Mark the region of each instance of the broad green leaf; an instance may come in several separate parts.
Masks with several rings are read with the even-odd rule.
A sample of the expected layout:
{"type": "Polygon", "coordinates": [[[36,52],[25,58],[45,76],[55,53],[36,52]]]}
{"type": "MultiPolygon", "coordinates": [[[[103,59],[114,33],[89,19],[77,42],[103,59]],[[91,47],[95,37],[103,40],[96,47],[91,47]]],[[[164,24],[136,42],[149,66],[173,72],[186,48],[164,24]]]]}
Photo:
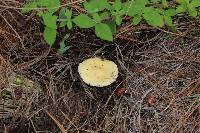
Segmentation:
{"type": "Polygon", "coordinates": [[[56,30],[48,27],[45,27],[45,29],[43,35],[45,40],[49,46],[52,46],[54,43],[56,39],[56,30]]]}
{"type": "Polygon", "coordinates": [[[110,28],[113,35],[116,33],[116,25],[115,21],[110,21],[106,23],[110,28]]]}
{"type": "Polygon", "coordinates": [[[190,4],[192,7],[199,7],[200,5],[200,0],[192,0],[190,4]]]}
{"type": "Polygon", "coordinates": [[[116,11],[120,11],[120,10],[122,6],[121,0],[115,0],[114,7],[114,8],[116,11]]]}
{"type": "Polygon", "coordinates": [[[146,4],[150,3],[149,2],[148,0],[137,0],[133,1],[126,2],[123,4],[123,8],[124,12],[128,14],[128,15],[133,17],[134,16],[142,12],[145,8],[146,4]]]}
{"type": "Polygon", "coordinates": [[[95,22],[98,23],[100,23],[102,20],[99,14],[97,13],[93,13],[92,16],[93,17],[95,22]]]}
{"type": "Polygon", "coordinates": [[[78,27],[83,28],[90,28],[94,26],[95,25],[95,21],[86,15],[84,14],[80,14],[74,18],[73,21],[78,27]]]}
{"type": "Polygon", "coordinates": [[[162,4],[164,7],[168,7],[168,3],[167,0],[162,0],[162,4]]]}
{"type": "Polygon", "coordinates": [[[149,25],[151,25],[155,27],[159,26],[160,27],[164,26],[164,23],[163,16],[162,16],[153,8],[146,8],[144,13],[143,16],[146,21],[149,25]]]}
{"type": "Polygon", "coordinates": [[[125,12],[126,13],[130,10],[131,4],[130,6],[131,2],[129,1],[122,3],[122,8],[125,12]]]}
{"type": "MultiPolygon", "coordinates": [[[[87,12],[91,13],[98,12],[93,10],[95,9],[93,9],[91,4],[89,2],[85,1],[83,4],[85,10],[87,10],[87,12]]],[[[97,9],[96,8],[96,10],[97,10],[97,9]]]]}
{"type": "Polygon", "coordinates": [[[164,16],[164,20],[166,25],[169,26],[173,26],[173,22],[171,17],[169,16],[164,16]]]}
{"type": "Polygon", "coordinates": [[[195,17],[196,17],[198,13],[195,8],[196,7],[194,7],[190,5],[188,5],[188,11],[190,16],[195,17]]]}
{"type": "Polygon", "coordinates": [[[60,0],[38,0],[40,1],[40,5],[43,6],[48,7],[55,8],[60,6],[60,0]]]}
{"type": "Polygon", "coordinates": [[[187,4],[187,1],[189,2],[189,0],[177,0],[178,3],[181,4],[187,4]]]}
{"type": "Polygon", "coordinates": [[[114,16],[118,15],[119,14],[115,11],[111,11],[111,15],[114,16]]]}
{"type": "Polygon", "coordinates": [[[108,2],[108,0],[90,0],[93,1],[97,1],[93,3],[96,4],[98,9],[98,11],[103,11],[105,9],[111,9],[111,6],[108,2]]]}
{"type": "Polygon", "coordinates": [[[121,25],[122,21],[122,20],[121,16],[117,15],[115,19],[117,25],[121,25]]]}
{"type": "Polygon", "coordinates": [[[182,13],[186,11],[187,9],[188,8],[184,5],[178,5],[176,9],[176,13],[182,13]]]}
{"type": "Polygon", "coordinates": [[[140,15],[137,15],[133,17],[132,21],[133,25],[138,25],[142,19],[140,15]]]}
{"type": "Polygon", "coordinates": [[[32,10],[37,8],[38,2],[34,1],[33,2],[29,2],[23,5],[22,11],[20,12],[25,13],[32,11],[32,10]]]}
{"type": "Polygon", "coordinates": [[[138,5],[138,6],[134,4],[129,7],[129,4],[125,10],[127,10],[127,13],[129,16],[134,16],[142,12],[143,8],[145,8],[144,6],[138,5]],[[127,10],[128,9],[128,10],[127,10]]]}
{"type": "Polygon", "coordinates": [[[108,2],[107,0],[90,0],[89,2],[85,1],[83,5],[84,5],[84,10],[85,8],[88,12],[92,13],[102,11],[105,9],[110,9],[111,7],[111,6],[108,2]]]}
{"type": "Polygon", "coordinates": [[[176,14],[176,10],[174,9],[168,9],[165,11],[165,15],[170,16],[175,16],[176,14]]]}
{"type": "Polygon", "coordinates": [[[144,6],[148,4],[149,2],[149,0],[135,0],[135,4],[144,6]]]}
{"type": "Polygon", "coordinates": [[[47,8],[49,12],[53,13],[57,11],[59,9],[60,5],[60,0],[40,0],[40,5],[46,7],[47,8]]]}
{"type": "Polygon", "coordinates": [[[43,20],[45,25],[50,28],[55,29],[57,29],[57,25],[56,24],[57,20],[57,16],[53,15],[49,13],[46,13],[42,15],[43,20]]]}
{"type": "Polygon", "coordinates": [[[118,14],[121,16],[125,15],[126,12],[122,9],[123,10],[118,11],[118,14]]]}
{"type": "Polygon", "coordinates": [[[154,8],[154,10],[160,14],[163,14],[165,10],[164,10],[160,8],[154,8]]]}
{"type": "Polygon", "coordinates": [[[98,37],[104,40],[110,41],[114,41],[113,40],[112,32],[110,28],[107,24],[100,23],[100,24],[95,25],[95,33],[97,36],[98,37]]]}

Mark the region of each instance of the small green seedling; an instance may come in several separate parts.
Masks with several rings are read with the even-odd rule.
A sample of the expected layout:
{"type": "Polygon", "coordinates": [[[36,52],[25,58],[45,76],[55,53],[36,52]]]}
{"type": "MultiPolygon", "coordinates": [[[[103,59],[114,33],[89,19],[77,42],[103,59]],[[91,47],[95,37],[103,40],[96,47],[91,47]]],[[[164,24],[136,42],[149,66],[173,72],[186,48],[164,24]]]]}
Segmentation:
{"type": "Polygon", "coordinates": [[[192,96],[190,96],[190,98],[194,98],[195,100],[193,104],[194,106],[200,103],[200,94],[196,94],[192,96]]]}
{"type": "Polygon", "coordinates": [[[66,46],[65,42],[66,40],[69,36],[69,34],[66,34],[65,36],[60,43],[60,48],[56,51],[60,54],[63,54],[72,47],[70,46],[66,46]]]}
{"type": "Polygon", "coordinates": [[[5,90],[3,91],[2,92],[2,97],[5,101],[6,100],[12,99],[12,93],[10,91],[6,90],[5,90]]]}
{"type": "Polygon", "coordinates": [[[13,84],[19,86],[23,84],[23,81],[18,75],[14,80],[13,84]]]}

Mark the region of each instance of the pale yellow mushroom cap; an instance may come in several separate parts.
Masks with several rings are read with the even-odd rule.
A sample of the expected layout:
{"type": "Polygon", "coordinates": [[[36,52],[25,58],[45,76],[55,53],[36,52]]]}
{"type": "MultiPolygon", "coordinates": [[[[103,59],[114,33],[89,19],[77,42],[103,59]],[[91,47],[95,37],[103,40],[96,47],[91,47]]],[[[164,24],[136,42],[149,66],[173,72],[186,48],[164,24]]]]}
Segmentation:
{"type": "Polygon", "coordinates": [[[96,58],[91,58],[87,59],[81,63],[80,63],[78,67],[78,71],[80,75],[84,82],[92,86],[102,87],[107,86],[114,82],[117,79],[118,75],[118,68],[116,64],[114,62],[107,60],[95,57],[96,58]]]}

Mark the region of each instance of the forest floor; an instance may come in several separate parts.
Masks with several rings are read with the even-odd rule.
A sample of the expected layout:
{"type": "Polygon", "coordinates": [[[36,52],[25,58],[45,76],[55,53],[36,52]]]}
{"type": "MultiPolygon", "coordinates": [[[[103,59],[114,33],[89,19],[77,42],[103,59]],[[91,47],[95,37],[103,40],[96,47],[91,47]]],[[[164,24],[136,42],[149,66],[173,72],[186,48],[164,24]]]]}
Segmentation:
{"type": "MultiPolygon", "coordinates": [[[[37,17],[34,13],[26,14],[21,14],[19,9],[23,4],[24,0],[0,0],[0,95],[0,132],[9,133],[32,133],[47,132],[55,133],[59,132],[102,133],[133,133],[137,132],[150,133],[200,133],[200,21],[195,20],[183,17],[181,23],[176,25],[177,32],[173,33],[165,29],[153,28],[143,24],[136,26],[132,26],[128,23],[119,28],[114,43],[103,41],[95,36],[93,30],[82,30],[74,28],[69,34],[67,41],[70,48],[66,53],[62,55],[57,53],[58,44],[51,48],[47,47],[42,35],[43,27],[41,19],[37,17]],[[78,64],[86,59],[95,56],[105,58],[113,61],[118,65],[119,71],[119,76],[116,82],[107,87],[99,88],[89,86],[82,82],[78,73],[77,68],[78,64]]],[[[63,37],[65,31],[60,31],[57,42],[63,37]]]]}

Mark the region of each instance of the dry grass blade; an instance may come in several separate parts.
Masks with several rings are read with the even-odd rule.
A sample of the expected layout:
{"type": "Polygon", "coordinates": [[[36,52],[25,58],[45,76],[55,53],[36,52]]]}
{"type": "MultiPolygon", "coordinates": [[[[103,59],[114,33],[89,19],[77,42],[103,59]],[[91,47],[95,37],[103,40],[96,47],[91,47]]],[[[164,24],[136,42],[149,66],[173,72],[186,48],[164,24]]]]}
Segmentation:
{"type": "Polygon", "coordinates": [[[62,133],[67,133],[67,132],[62,124],[52,115],[47,111],[45,111],[48,115],[55,123],[59,128],[60,129],[62,133]]]}

